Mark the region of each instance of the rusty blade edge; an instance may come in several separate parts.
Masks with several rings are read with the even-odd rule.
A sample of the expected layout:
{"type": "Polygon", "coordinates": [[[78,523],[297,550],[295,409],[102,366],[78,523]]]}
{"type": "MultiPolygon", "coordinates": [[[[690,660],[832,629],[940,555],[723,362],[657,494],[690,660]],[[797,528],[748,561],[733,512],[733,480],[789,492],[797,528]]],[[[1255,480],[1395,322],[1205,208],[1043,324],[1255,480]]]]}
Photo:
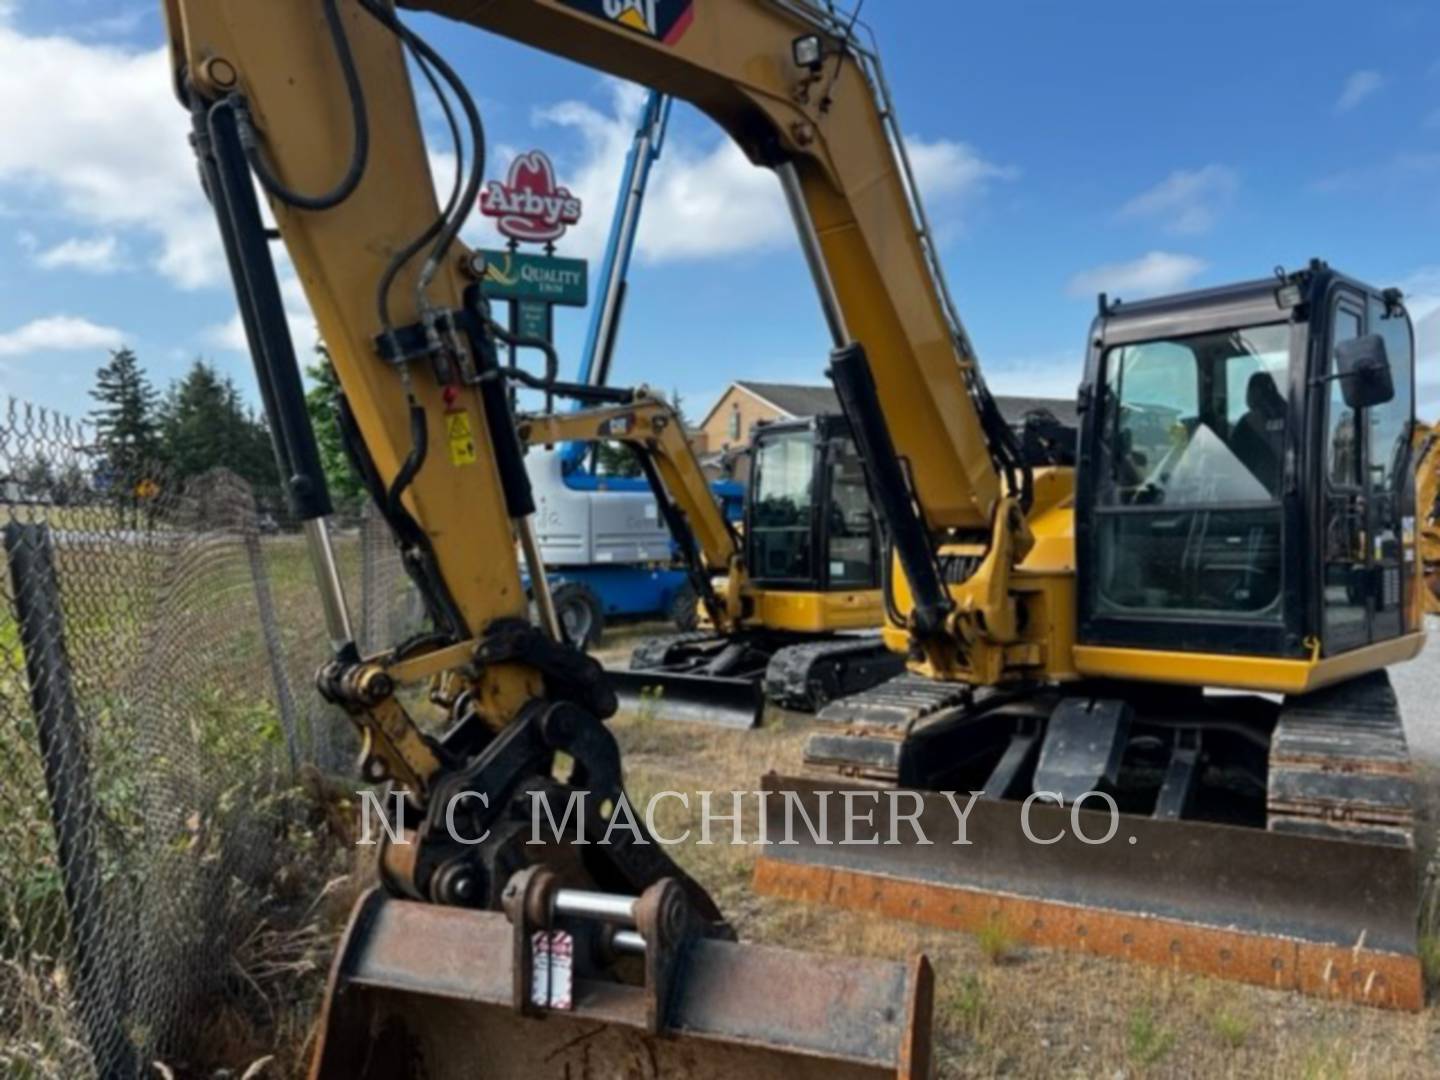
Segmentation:
{"type": "Polygon", "coordinates": [[[1009,935],[1032,944],[1118,958],[1282,990],[1400,1010],[1418,1011],[1424,1007],[1423,977],[1418,957],[1351,946],[1329,945],[1186,923],[1175,920],[890,877],[883,875],[782,861],[762,855],[757,861],[753,884],[757,893],[777,898],[820,904],[948,929],[974,931],[998,922],[1009,935]]]}

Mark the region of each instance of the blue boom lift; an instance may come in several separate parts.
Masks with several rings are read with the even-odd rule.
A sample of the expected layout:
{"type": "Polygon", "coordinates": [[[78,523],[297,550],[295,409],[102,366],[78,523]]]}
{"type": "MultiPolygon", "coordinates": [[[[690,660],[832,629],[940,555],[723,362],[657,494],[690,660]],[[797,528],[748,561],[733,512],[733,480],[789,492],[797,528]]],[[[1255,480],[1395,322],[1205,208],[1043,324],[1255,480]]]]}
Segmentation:
{"type": "MultiPolygon", "coordinates": [[[[581,645],[598,642],[607,618],[657,616],[673,619],[682,631],[695,628],[696,598],[684,571],[677,566],[672,542],[645,478],[602,475],[590,444],[571,443],[527,457],[527,467],[537,500],[537,534],[558,615],[569,639],[581,645]]],[[[649,93],[627,159],[600,276],[601,290],[589,326],[577,382],[599,386],[608,384],[640,216],[653,166],[662,152],[671,101],[661,93],[649,93]]],[[[738,521],[743,511],[744,487],[730,481],[712,485],[728,516],[738,521]]]]}

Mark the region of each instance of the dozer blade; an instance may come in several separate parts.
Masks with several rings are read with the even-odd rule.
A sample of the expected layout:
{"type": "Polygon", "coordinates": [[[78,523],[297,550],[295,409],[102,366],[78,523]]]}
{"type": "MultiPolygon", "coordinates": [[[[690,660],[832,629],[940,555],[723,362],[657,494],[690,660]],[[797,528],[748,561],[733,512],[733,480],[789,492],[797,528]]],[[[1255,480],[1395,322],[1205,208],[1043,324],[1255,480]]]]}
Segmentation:
{"type": "Polygon", "coordinates": [[[651,710],[660,718],[742,729],[757,727],[762,720],[765,705],[763,687],[759,679],[751,679],[685,674],[655,670],[633,670],[607,669],[607,675],[620,700],[621,708],[628,711],[651,710]]]}
{"type": "Polygon", "coordinates": [[[922,956],[906,964],[819,956],[706,938],[688,944],[669,977],[638,986],[587,978],[583,934],[535,962],[540,942],[527,927],[519,936],[507,915],[392,900],[376,890],[359,902],[333,968],[311,1080],[652,1080],[656,1078],[826,1080],[928,1077],[933,974],[922,956]],[[563,967],[564,988],[557,1002],[553,996],[563,967]]]}
{"type": "MultiPolygon", "coordinates": [[[[773,775],[766,778],[767,832],[772,841],[756,864],[755,888],[763,894],[860,910],[946,928],[974,931],[995,923],[1016,939],[1182,969],[1248,983],[1394,1008],[1418,1010],[1425,999],[1416,940],[1420,887],[1413,848],[1325,839],[1225,825],[1139,817],[1033,804],[1028,809],[1029,840],[1024,803],[978,799],[967,816],[962,838],[956,809],[943,793],[865,790],[854,795],[851,808],[861,825],[844,845],[846,805],[835,785],[773,775]],[[865,813],[873,807],[881,841],[894,838],[899,844],[868,846],[865,813]],[[922,846],[906,819],[919,798],[918,824],[928,844],[922,846]],[[1082,843],[1076,828],[1092,841],[1106,836],[1113,822],[1118,828],[1108,843],[1082,843]]],[[[951,793],[963,812],[969,795],[951,793]]]]}

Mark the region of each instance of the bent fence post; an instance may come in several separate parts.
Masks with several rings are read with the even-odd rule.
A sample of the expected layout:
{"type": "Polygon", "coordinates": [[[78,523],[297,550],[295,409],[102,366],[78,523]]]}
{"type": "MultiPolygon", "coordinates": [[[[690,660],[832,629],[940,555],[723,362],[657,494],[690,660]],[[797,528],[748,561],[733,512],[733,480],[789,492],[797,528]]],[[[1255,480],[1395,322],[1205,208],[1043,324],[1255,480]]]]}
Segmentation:
{"type": "Polygon", "coordinates": [[[114,968],[117,956],[107,939],[101,858],[95,842],[99,818],[91,782],[88,750],[74,693],[51,530],[47,524],[11,522],[4,527],[4,539],[45,784],[55,836],[58,861],[74,959],[74,984],[82,1029],[99,1077],[133,1076],[136,1070],[132,1047],[123,1028],[123,978],[114,968]]]}

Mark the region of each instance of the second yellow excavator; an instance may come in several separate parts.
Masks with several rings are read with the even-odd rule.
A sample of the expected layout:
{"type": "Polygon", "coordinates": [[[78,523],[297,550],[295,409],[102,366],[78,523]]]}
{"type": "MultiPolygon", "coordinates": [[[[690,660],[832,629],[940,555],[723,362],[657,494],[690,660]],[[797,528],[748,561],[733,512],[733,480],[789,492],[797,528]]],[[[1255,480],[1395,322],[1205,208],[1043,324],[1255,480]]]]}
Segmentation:
{"type": "Polygon", "coordinates": [[[1416,503],[1419,558],[1424,585],[1423,593],[1426,614],[1440,615],[1440,425],[1427,426],[1417,425],[1416,440],[1416,503]]]}

